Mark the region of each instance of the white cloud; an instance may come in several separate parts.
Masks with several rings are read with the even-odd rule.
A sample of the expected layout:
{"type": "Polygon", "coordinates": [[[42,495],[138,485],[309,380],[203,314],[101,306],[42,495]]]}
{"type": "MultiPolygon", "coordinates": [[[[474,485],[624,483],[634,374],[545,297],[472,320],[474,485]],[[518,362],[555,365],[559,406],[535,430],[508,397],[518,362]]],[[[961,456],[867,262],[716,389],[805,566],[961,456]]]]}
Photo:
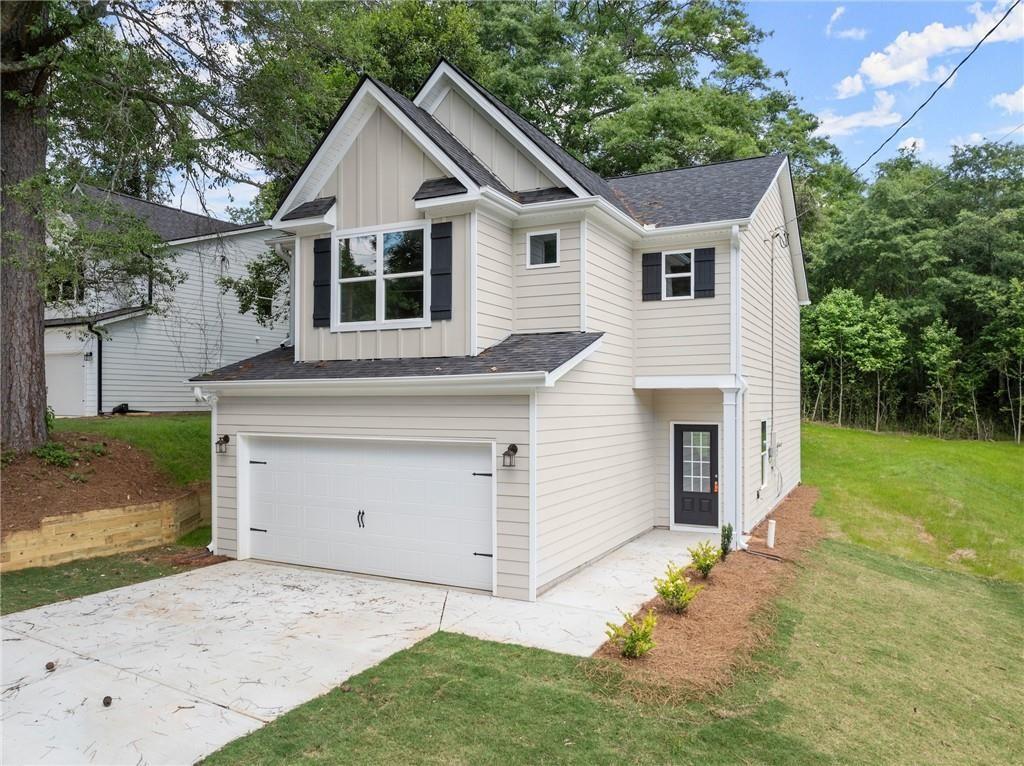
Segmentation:
{"type": "Polygon", "coordinates": [[[866,28],[854,27],[839,30],[836,34],[836,37],[843,39],[861,40],[865,39],[868,30],[866,28]]]}
{"type": "Polygon", "coordinates": [[[899,143],[899,149],[907,150],[915,154],[920,154],[924,152],[926,148],[926,143],[925,138],[909,136],[899,143]]]}
{"type": "Polygon", "coordinates": [[[973,132],[965,136],[956,136],[949,141],[952,146],[966,146],[979,144],[985,142],[985,136],[979,132],[973,132]]]}
{"type": "Polygon", "coordinates": [[[825,29],[826,36],[831,37],[833,33],[834,24],[845,14],[845,6],[840,5],[834,10],[825,29]]]}
{"type": "Polygon", "coordinates": [[[861,75],[857,74],[858,75],[848,76],[834,86],[837,99],[846,99],[857,95],[863,92],[864,88],[863,81],[861,75]]]}
{"type": "Polygon", "coordinates": [[[1010,114],[1018,112],[1024,112],[1024,84],[1016,92],[1010,93],[1002,93],[998,94],[991,99],[990,104],[1003,109],[1006,113],[1010,114]]]}
{"type": "Polygon", "coordinates": [[[889,126],[899,122],[902,118],[900,114],[892,110],[896,98],[884,90],[880,90],[875,93],[874,105],[870,110],[858,112],[847,115],[838,115],[831,110],[827,110],[818,115],[819,125],[815,131],[815,135],[823,135],[835,137],[854,133],[864,128],[889,126]]]}
{"type": "MultiPolygon", "coordinates": [[[[887,87],[901,83],[915,84],[943,79],[949,70],[948,66],[931,69],[930,59],[956,51],[972,48],[992,26],[1001,18],[1009,4],[1007,0],[999,0],[988,10],[983,10],[981,2],[971,5],[967,10],[974,18],[972,23],[947,27],[941,22],[930,23],[918,32],[903,31],[881,51],[874,51],[862,60],[858,71],[875,87],[887,87]]],[[[1024,6],[1018,6],[994,33],[988,39],[985,43],[1014,41],[1024,38],[1024,6]]]]}

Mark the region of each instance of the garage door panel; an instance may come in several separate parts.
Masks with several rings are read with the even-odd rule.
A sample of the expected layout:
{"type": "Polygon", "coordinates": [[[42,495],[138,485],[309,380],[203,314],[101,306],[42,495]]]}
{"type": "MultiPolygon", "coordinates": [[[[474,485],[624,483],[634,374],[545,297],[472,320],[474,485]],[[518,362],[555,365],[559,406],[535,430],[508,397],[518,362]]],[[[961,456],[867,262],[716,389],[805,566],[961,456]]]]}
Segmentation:
{"type": "Polygon", "coordinates": [[[310,438],[276,439],[253,439],[250,450],[255,462],[251,464],[251,526],[269,530],[265,533],[251,532],[253,557],[394,577],[491,589],[491,558],[472,554],[492,552],[492,478],[472,474],[491,474],[491,447],[483,445],[323,439],[310,438]]]}

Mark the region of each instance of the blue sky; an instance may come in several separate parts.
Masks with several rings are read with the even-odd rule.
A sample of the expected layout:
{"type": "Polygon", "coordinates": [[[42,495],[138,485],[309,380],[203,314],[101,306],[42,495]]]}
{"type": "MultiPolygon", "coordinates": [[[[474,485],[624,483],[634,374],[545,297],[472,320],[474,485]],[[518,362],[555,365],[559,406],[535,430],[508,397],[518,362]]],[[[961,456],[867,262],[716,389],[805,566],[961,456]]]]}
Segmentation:
{"type": "MultiPolygon", "coordinates": [[[[852,166],[859,165],[900,122],[910,114],[1007,9],[1013,0],[989,0],[985,2],[786,2],[749,2],[747,11],[755,24],[773,35],[761,46],[761,55],[773,69],[786,71],[789,90],[797,95],[803,108],[821,117],[822,126],[852,166]]],[[[939,163],[947,161],[953,145],[1001,138],[1012,130],[1009,139],[1024,141],[1024,31],[1024,3],[1009,16],[989,42],[982,46],[922,112],[862,171],[868,175],[875,162],[894,156],[901,144],[914,142],[921,158],[939,163]]],[[[241,185],[206,192],[206,207],[214,215],[223,215],[226,204],[243,205],[253,197],[254,188],[241,185]]],[[[178,197],[183,208],[202,212],[197,196],[190,190],[178,197]]]]}

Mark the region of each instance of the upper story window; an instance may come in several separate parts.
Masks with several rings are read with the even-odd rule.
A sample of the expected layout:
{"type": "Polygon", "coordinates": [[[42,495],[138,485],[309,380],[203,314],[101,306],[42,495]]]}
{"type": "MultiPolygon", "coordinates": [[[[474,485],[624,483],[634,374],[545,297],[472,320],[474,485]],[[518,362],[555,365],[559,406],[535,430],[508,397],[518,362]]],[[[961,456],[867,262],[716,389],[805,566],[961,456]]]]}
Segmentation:
{"type": "Polygon", "coordinates": [[[662,254],[662,300],[681,299],[688,299],[693,297],[693,251],[681,251],[679,252],[666,252],[662,254]]]}
{"type": "Polygon", "coordinates": [[[333,327],[338,330],[370,329],[388,327],[429,326],[427,293],[429,274],[429,238],[426,225],[407,226],[399,228],[383,228],[353,232],[336,237],[334,317],[333,327]]]}
{"type": "Polygon", "coordinates": [[[559,260],[559,236],[558,231],[546,231],[544,232],[532,232],[527,234],[527,268],[537,268],[558,266],[559,260]]]}

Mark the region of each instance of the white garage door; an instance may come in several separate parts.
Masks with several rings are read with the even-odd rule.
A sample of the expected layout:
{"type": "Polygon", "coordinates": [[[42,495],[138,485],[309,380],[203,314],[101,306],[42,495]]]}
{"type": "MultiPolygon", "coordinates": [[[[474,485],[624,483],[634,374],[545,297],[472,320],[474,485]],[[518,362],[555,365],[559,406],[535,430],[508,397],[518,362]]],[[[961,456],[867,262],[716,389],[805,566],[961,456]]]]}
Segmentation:
{"type": "Polygon", "coordinates": [[[45,355],[45,369],[47,389],[47,404],[54,409],[56,415],[78,417],[84,415],[84,386],[83,355],[79,352],[72,353],[53,353],[45,355]]]}
{"type": "Polygon", "coordinates": [[[249,448],[249,518],[250,553],[253,558],[489,590],[492,586],[492,466],[490,445],[392,441],[284,438],[251,440],[249,448]]]}

